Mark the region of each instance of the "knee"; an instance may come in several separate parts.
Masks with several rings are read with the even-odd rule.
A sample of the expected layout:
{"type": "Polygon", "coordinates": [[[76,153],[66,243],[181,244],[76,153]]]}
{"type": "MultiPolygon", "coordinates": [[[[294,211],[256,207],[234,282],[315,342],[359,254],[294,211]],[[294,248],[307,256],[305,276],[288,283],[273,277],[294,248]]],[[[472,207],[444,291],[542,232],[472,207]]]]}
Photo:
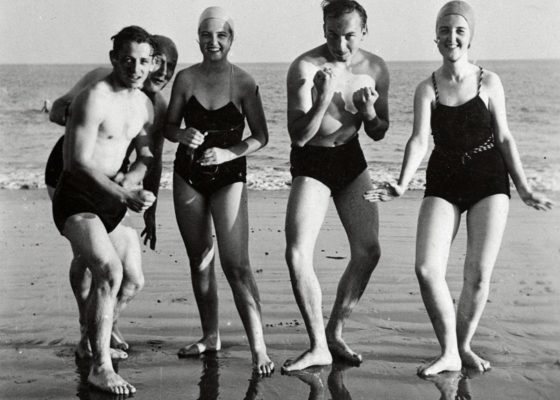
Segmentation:
{"type": "Polygon", "coordinates": [[[115,258],[96,260],[95,265],[92,269],[92,272],[95,284],[98,289],[115,294],[119,291],[123,278],[123,268],[119,259],[115,257],[115,258]]]}
{"type": "Polygon", "coordinates": [[[352,259],[356,261],[362,265],[369,266],[373,270],[376,266],[381,256],[381,249],[378,241],[372,241],[369,243],[364,243],[357,247],[352,250],[352,259]]]}
{"type": "Polygon", "coordinates": [[[188,257],[191,270],[192,273],[201,273],[208,269],[208,266],[212,264],[214,257],[214,251],[213,246],[209,246],[200,251],[188,251],[188,257]]]}
{"type": "Polygon", "coordinates": [[[473,291],[488,291],[490,284],[490,279],[491,277],[489,273],[486,274],[481,271],[490,270],[492,267],[485,267],[481,265],[476,265],[467,265],[465,269],[465,273],[463,279],[463,283],[464,287],[469,289],[473,291]]]}
{"type": "Polygon", "coordinates": [[[236,257],[231,255],[224,257],[220,254],[220,259],[223,271],[229,281],[242,282],[246,282],[251,279],[252,275],[251,267],[248,256],[240,256],[236,257]]]}
{"type": "Polygon", "coordinates": [[[304,249],[298,246],[289,246],[286,248],[285,257],[286,261],[289,268],[292,273],[301,269],[305,265],[312,264],[312,252],[304,250],[304,249]]]}
{"type": "Polygon", "coordinates": [[[123,289],[133,294],[138,292],[143,289],[145,283],[145,279],[143,274],[140,270],[138,273],[132,274],[128,274],[123,277],[122,285],[123,289]]]}
{"type": "Polygon", "coordinates": [[[415,271],[418,282],[422,285],[432,284],[438,282],[445,280],[445,274],[440,272],[440,268],[437,268],[433,265],[425,263],[418,263],[415,267],[415,271]]]}

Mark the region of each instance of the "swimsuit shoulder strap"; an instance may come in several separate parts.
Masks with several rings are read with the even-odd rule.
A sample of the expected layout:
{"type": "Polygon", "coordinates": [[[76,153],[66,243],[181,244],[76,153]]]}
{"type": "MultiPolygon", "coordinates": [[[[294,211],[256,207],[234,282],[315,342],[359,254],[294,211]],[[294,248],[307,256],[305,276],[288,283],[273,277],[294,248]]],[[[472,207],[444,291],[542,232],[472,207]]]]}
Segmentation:
{"type": "Polygon", "coordinates": [[[480,91],[482,84],[483,77],[484,71],[483,69],[480,65],[479,68],[479,78],[477,90],[477,97],[480,93],[480,91]]]}
{"type": "Polygon", "coordinates": [[[432,82],[435,91],[436,99],[436,104],[440,103],[439,102],[439,93],[436,81],[435,75],[435,71],[431,74],[432,82]]]}
{"type": "Polygon", "coordinates": [[[233,93],[234,69],[233,64],[231,64],[230,75],[229,95],[229,99],[233,104],[233,93]]]}

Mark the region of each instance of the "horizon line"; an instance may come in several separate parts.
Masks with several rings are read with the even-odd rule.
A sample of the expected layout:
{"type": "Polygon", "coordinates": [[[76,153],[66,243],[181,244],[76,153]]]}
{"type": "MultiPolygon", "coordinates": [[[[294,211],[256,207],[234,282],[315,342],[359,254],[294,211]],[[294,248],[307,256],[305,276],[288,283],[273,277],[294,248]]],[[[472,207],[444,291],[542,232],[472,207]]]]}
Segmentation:
{"type": "MultiPolygon", "coordinates": [[[[0,65],[5,66],[14,65],[87,65],[108,64],[108,61],[100,62],[90,61],[92,62],[67,62],[63,63],[59,62],[1,62],[0,65]]],[[[478,61],[482,60],[485,61],[560,61],[560,57],[558,58],[494,58],[487,59],[483,58],[475,60],[478,61]]],[[[288,61],[236,61],[233,63],[248,64],[285,64],[290,63],[294,60],[288,61]]],[[[429,59],[393,60],[385,59],[385,62],[391,63],[392,62],[440,62],[440,59],[429,59]]],[[[198,63],[199,61],[193,62],[181,62],[177,65],[186,65],[198,63]]]]}

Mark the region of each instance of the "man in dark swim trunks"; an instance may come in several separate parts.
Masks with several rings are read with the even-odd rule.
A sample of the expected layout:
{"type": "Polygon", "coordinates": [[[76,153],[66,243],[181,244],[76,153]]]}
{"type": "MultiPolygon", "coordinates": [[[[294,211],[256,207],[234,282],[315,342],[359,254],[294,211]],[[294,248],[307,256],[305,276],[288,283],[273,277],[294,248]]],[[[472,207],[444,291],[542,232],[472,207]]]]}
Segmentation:
{"type": "Polygon", "coordinates": [[[113,69],[110,75],[80,92],[70,106],[64,139],[64,169],[53,197],[53,216],[58,229],[70,241],[74,255],[81,259],[80,265],[89,267],[94,281],[86,305],[85,325],[93,356],[88,382],[99,389],[117,394],[134,393],[136,389],[114,371],[110,355],[110,343],[114,312],[123,277],[141,271],[140,260],[141,256],[139,239],[135,231],[120,224],[127,208],[139,213],[151,206],[156,199],[152,192],[137,188],[153,158],[153,143],[152,134],[154,119],[153,105],[148,97],[139,90],[153,67],[153,48],[150,35],[141,28],[133,26],[124,29],[115,36],[110,57],[113,69]],[[118,173],[128,147],[135,138],[137,158],[126,174],[118,173]]]}
{"type": "Polygon", "coordinates": [[[301,370],[310,366],[331,364],[333,357],[355,364],[361,363],[361,356],[350,349],[342,339],[342,328],[362,294],[380,257],[378,237],[378,209],[362,199],[364,189],[372,187],[364,157],[358,141],[358,130],[362,124],[367,135],[375,140],[382,140],[389,126],[388,107],[389,76],[385,63],[380,57],[360,49],[360,44],[367,32],[367,16],[365,10],[355,1],[344,0],[323,2],[324,31],[326,43],[299,56],[291,65],[287,76],[288,98],[288,130],[292,141],[291,168],[293,179],[288,205],[286,220],[287,259],[294,293],[305,322],[312,347],[294,360],[286,361],[283,371],[301,370]],[[325,331],[321,306],[321,290],[313,268],[313,254],[315,243],[328,207],[331,195],[350,242],[351,259],[340,281],[335,302],[325,331]]]}
{"type": "MultiPolygon", "coordinates": [[[[154,159],[143,181],[144,189],[151,191],[157,196],[160,182],[162,168],[163,132],[167,107],[167,101],[161,93],[173,76],[178,60],[178,53],[175,45],[171,39],[161,35],[153,35],[154,54],[155,66],[143,86],[142,90],[150,99],[154,106],[154,159]]],[[[80,320],[82,339],[77,346],[76,355],[81,358],[91,357],[91,350],[84,327],[85,304],[91,287],[91,275],[88,269],[81,266],[79,257],[72,259],[70,270],[70,280],[80,314],[80,320]]],[[[118,328],[117,322],[119,314],[130,300],[142,287],[144,280],[144,275],[140,272],[125,276],[121,287],[128,287],[119,293],[126,294],[126,298],[119,294],[114,319],[114,323],[111,338],[111,355],[113,359],[124,359],[128,357],[127,351],[129,346],[118,328]]],[[[75,97],[85,88],[107,77],[113,70],[109,67],[99,67],[87,73],[66,93],[54,101],[49,116],[50,120],[65,127],[68,108],[75,97]]],[[[45,181],[49,195],[52,198],[63,168],[63,135],[59,139],[49,155],[45,171],[45,181]]],[[[144,244],[149,244],[151,249],[155,251],[156,239],[156,202],[144,212],[145,228],[141,234],[144,238],[144,244]]],[[[129,155],[136,148],[133,140],[127,151],[127,155],[120,170],[125,174],[130,166],[129,155]]]]}

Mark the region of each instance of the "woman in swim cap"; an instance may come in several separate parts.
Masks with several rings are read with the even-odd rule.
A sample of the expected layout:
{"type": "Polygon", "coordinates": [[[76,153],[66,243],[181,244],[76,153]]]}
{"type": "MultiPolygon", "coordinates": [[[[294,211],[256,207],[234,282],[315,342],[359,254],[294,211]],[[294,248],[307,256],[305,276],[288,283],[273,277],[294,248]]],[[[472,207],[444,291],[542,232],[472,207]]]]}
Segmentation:
{"type": "Polygon", "coordinates": [[[407,144],[401,172],[397,184],[386,183],[382,188],[367,193],[365,197],[371,201],[384,201],[403,195],[428,149],[429,137],[432,132],[435,145],[426,170],[426,189],[418,220],[415,268],[423,300],[441,347],[441,355],[427,365],[419,367],[418,374],[426,376],[468,367],[482,372],[490,369],[490,362],[477,355],[471,348],[471,342],[487,301],[491,276],[495,264],[506,223],[509,205],[510,190],[509,177],[513,180],[518,193],[526,204],[538,210],[549,210],[553,204],[544,196],[532,191],[527,181],[514,139],[508,127],[503,86],[497,74],[468,61],[468,52],[473,38],[475,23],[473,9],[465,1],[452,1],[441,7],[436,20],[436,43],[444,63],[418,86],[415,93],[413,132],[407,144]],[[461,215],[466,210],[467,247],[464,265],[464,282],[456,313],[451,294],[445,278],[450,247],[459,227],[461,215]]]}
{"type": "Polygon", "coordinates": [[[173,142],[179,142],[175,159],[173,188],[176,217],[189,259],[192,283],[202,325],[202,338],[195,343],[179,349],[179,356],[189,356],[219,350],[221,346],[218,319],[218,303],[212,232],[212,221],[215,229],[222,268],[234,294],[235,303],[246,331],[251,349],[254,369],[261,375],[269,375],[275,367],[267,354],[262,329],[260,298],[249,260],[248,243],[248,220],[246,178],[246,156],[267,145],[268,135],[266,122],[257,84],[249,74],[227,59],[235,35],[233,21],[225,10],[219,7],[209,7],[200,16],[198,30],[199,47],[203,58],[202,62],[179,72],[174,84],[168,111],[166,137],[173,142]],[[245,120],[250,127],[249,137],[243,138],[245,120]],[[183,119],[187,128],[180,129],[183,119]]]}

